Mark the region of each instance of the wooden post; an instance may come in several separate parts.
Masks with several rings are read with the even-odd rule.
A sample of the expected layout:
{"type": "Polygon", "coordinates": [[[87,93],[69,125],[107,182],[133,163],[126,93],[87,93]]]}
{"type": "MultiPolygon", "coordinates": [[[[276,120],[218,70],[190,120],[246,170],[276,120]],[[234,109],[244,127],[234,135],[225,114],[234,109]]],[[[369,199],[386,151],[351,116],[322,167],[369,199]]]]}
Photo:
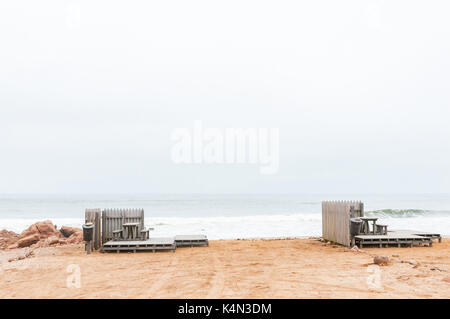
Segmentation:
{"type": "Polygon", "coordinates": [[[90,254],[92,250],[92,241],[89,241],[85,243],[85,249],[87,254],[90,254]]]}

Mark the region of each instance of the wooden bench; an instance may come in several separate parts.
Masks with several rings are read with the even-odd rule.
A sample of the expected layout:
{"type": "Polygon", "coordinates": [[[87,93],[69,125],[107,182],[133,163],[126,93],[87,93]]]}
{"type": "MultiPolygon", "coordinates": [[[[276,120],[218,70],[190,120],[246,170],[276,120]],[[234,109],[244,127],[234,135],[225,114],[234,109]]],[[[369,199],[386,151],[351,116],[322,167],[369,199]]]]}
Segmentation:
{"type": "Polygon", "coordinates": [[[141,240],[145,240],[149,239],[149,229],[144,228],[144,230],[143,228],[140,232],[140,238],[141,240]]]}
{"type": "Polygon", "coordinates": [[[376,222],[378,219],[379,218],[371,217],[360,217],[360,221],[361,219],[363,221],[362,232],[362,233],[366,234],[366,235],[371,233],[374,234],[376,233],[376,222]],[[369,222],[372,222],[372,232],[370,231],[370,227],[369,222]]]}
{"type": "Polygon", "coordinates": [[[119,240],[123,239],[123,229],[119,229],[121,230],[113,230],[112,232],[113,236],[113,240],[119,240]]]}
{"type": "Polygon", "coordinates": [[[141,237],[140,235],[141,240],[146,240],[150,238],[149,233],[149,231],[153,231],[155,229],[153,228],[143,228],[140,232],[141,237]]]}

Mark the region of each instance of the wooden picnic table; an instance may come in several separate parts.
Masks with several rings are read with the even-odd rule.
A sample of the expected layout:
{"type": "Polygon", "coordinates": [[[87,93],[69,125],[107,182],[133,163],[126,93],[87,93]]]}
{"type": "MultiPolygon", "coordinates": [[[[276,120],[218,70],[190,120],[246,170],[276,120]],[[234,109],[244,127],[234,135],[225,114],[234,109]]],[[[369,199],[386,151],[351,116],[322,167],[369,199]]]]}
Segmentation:
{"type": "Polygon", "coordinates": [[[122,225],[124,229],[124,239],[127,240],[137,240],[138,238],[138,230],[140,223],[125,223],[122,225]]]}
{"type": "Polygon", "coordinates": [[[375,217],[360,217],[364,224],[363,225],[363,230],[364,234],[368,234],[370,233],[370,229],[369,222],[372,221],[372,234],[375,234],[376,230],[376,221],[379,219],[375,217]]]}

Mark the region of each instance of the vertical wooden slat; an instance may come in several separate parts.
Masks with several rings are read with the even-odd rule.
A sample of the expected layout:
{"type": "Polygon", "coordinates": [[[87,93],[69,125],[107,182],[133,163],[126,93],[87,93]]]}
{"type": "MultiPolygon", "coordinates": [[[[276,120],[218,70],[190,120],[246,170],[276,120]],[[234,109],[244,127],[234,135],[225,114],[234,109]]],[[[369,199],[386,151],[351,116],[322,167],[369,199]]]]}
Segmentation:
{"type": "Polygon", "coordinates": [[[358,211],[353,217],[364,216],[363,209],[364,211],[364,206],[362,202],[358,201],[326,201],[322,202],[322,235],[324,239],[344,245],[349,246],[351,241],[350,234],[350,226],[351,210],[358,211]]]}
{"type": "Polygon", "coordinates": [[[142,226],[144,223],[144,213],[143,209],[129,208],[122,208],[118,209],[114,208],[115,209],[104,209],[102,213],[102,242],[104,243],[112,239],[112,230],[122,229],[123,222],[133,222],[140,223],[142,226]]]}

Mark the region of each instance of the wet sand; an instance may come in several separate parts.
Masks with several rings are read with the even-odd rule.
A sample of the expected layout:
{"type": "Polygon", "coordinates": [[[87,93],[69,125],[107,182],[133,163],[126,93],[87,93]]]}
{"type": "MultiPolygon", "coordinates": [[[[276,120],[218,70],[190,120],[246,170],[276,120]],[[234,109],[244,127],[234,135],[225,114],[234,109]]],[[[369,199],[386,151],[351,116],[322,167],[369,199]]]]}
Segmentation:
{"type": "Polygon", "coordinates": [[[362,252],[356,252],[341,246],[326,244],[314,239],[288,239],[284,240],[244,240],[210,241],[210,247],[178,248],[176,252],[140,253],[102,253],[85,254],[83,244],[35,249],[32,257],[8,262],[9,258],[25,253],[22,249],[0,251],[0,298],[450,298],[450,240],[446,239],[429,247],[399,248],[364,248],[362,252]],[[391,263],[386,266],[373,266],[374,255],[391,256],[391,263]],[[414,261],[420,263],[416,266],[406,261],[414,261]]]}

